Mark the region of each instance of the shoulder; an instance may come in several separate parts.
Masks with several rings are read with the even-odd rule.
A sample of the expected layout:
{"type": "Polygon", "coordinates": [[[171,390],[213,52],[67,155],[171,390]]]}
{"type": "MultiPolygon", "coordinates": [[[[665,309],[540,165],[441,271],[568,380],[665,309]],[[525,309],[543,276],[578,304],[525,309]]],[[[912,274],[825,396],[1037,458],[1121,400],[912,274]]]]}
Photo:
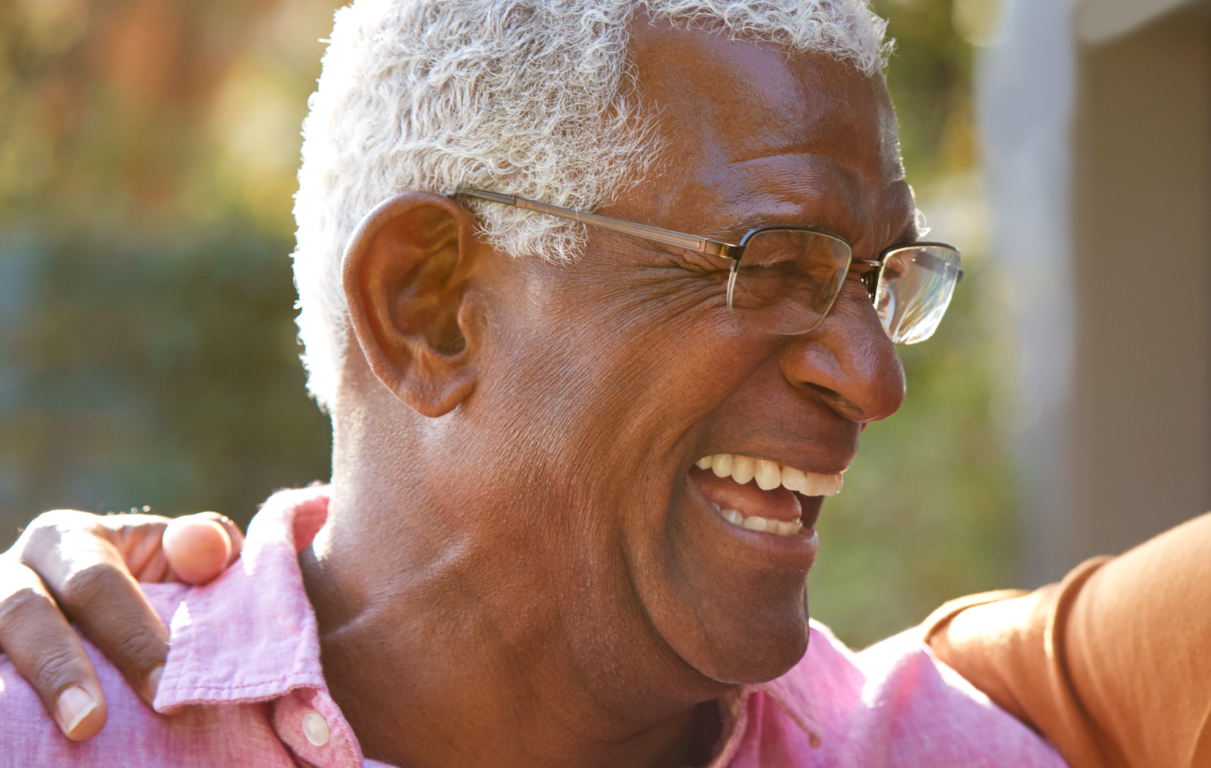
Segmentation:
{"type": "Polygon", "coordinates": [[[1048,742],[997,706],[934,656],[916,631],[901,633],[857,654],[849,650],[823,625],[813,622],[808,650],[803,659],[783,677],[756,688],[779,706],[763,708],[763,718],[791,718],[816,734],[813,756],[823,764],[910,766],[1032,766],[1060,768],[1065,764],[1048,742]]]}
{"type": "Polygon", "coordinates": [[[296,546],[311,539],[327,516],[327,488],[317,487],[275,494],[252,521],[242,556],[217,579],[202,587],[171,584],[143,585],[146,594],[170,630],[170,649],[155,703],[160,715],[145,706],[114,667],[83,637],[83,645],[98,673],[108,707],[107,722],[100,735],[84,743],[65,739],[32,690],[0,654],[0,766],[103,766],[200,768],[204,766],[295,766],[292,754],[309,750],[298,724],[302,715],[316,709],[340,736],[342,765],[361,765],[360,749],[327,693],[319,658],[318,636],[297,563],[296,546]]]}

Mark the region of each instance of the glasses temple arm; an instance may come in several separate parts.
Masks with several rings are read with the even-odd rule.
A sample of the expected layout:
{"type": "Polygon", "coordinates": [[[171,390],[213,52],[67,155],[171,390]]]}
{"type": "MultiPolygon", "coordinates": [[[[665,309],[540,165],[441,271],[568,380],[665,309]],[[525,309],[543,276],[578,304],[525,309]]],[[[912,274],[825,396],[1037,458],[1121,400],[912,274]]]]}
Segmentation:
{"type": "Polygon", "coordinates": [[[457,197],[468,197],[512,206],[518,208],[626,234],[709,255],[732,259],[738,259],[741,247],[693,235],[689,235],[651,226],[629,222],[513,196],[473,189],[461,189],[453,194],[457,197]]]}

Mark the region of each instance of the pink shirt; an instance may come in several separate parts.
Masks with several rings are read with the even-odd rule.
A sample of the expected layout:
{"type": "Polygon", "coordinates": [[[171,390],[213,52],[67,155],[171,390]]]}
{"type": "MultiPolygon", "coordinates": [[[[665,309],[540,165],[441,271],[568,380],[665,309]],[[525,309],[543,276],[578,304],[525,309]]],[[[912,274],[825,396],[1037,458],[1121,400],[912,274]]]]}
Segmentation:
{"type": "MultiPolygon", "coordinates": [[[[263,767],[309,765],[330,768],[384,765],[363,758],[357,739],[330,696],[321,669],[315,617],[304,591],[295,551],[313,538],[327,516],[328,488],[314,487],[275,494],[252,522],[242,558],[208,586],[146,585],[147,593],[171,630],[171,648],[154,706],[158,712],[179,711],[173,718],[149,712],[90,642],[83,642],[100,676],[109,706],[108,722],[100,736],[81,744],[64,739],[34,693],[0,654],[0,766],[124,766],[128,768],[263,767]]],[[[720,702],[724,725],[711,768],[927,766],[1063,767],[1064,763],[1052,747],[937,660],[915,632],[907,632],[854,655],[822,625],[812,623],[809,650],[798,665],[778,680],[744,688],[720,702]]]]}

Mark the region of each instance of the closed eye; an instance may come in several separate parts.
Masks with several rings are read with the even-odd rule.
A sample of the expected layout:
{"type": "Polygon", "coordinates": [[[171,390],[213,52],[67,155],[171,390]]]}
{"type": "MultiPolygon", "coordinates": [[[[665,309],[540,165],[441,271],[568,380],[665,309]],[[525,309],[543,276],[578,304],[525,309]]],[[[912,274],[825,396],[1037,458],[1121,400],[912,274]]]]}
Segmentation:
{"type": "Polygon", "coordinates": [[[704,275],[727,275],[731,270],[733,262],[729,259],[682,250],[678,253],[669,252],[673,265],[680,269],[704,275]]]}

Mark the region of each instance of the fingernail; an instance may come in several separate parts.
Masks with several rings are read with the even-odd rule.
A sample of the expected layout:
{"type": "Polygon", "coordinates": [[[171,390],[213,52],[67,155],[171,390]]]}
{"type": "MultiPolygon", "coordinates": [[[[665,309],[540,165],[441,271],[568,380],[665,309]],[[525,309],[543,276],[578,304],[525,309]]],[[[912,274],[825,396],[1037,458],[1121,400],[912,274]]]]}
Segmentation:
{"type": "Polygon", "coordinates": [[[89,715],[97,706],[96,700],[80,686],[70,686],[60,694],[57,704],[60,721],[64,729],[65,734],[70,735],[85,717],[89,715]]]}
{"type": "Polygon", "coordinates": [[[153,669],[147,676],[147,686],[149,693],[149,700],[154,701],[163,672],[163,664],[153,669]]]}

